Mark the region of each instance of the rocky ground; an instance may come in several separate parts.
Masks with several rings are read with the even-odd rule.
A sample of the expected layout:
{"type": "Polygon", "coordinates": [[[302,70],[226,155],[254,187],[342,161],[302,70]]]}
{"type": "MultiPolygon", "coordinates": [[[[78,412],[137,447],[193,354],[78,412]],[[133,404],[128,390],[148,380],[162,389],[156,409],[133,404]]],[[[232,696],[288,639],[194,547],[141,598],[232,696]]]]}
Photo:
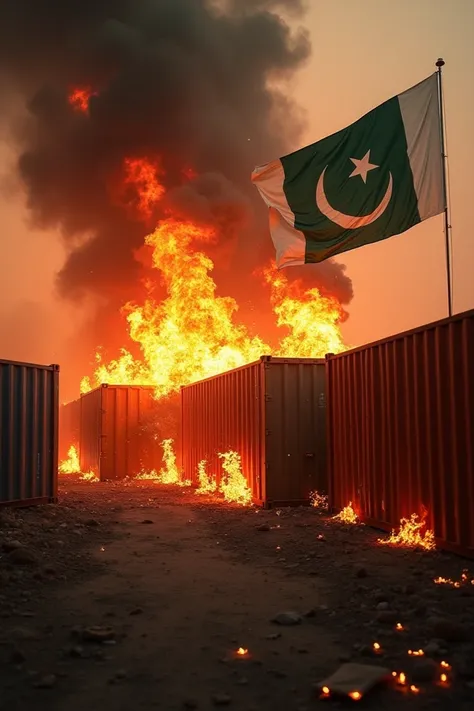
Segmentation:
{"type": "Polygon", "coordinates": [[[191,492],[146,482],[113,484],[85,483],[71,477],[62,480],[60,504],[43,507],[0,510],[0,710],[60,709],[65,711],[151,709],[212,709],[226,706],[244,711],[302,711],[318,706],[337,707],[346,703],[334,694],[321,698],[321,682],[347,662],[388,669],[391,682],[362,697],[359,706],[372,709],[472,709],[474,701],[474,586],[468,573],[460,587],[433,582],[439,576],[457,581],[470,562],[440,552],[422,552],[378,545],[379,533],[364,526],[339,524],[314,509],[259,510],[234,507],[202,499],[191,492]],[[407,683],[398,685],[391,672],[405,673],[407,683]],[[238,647],[249,651],[239,657],[238,647]]]}

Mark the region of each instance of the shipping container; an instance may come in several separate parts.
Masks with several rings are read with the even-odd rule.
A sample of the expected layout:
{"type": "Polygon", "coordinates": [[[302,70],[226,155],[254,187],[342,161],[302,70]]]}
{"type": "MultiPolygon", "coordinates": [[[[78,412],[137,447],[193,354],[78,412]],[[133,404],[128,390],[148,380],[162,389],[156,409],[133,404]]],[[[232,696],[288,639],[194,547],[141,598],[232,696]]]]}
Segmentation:
{"type": "Polygon", "coordinates": [[[0,505],[26,505],[53,502],[57,501],[59,384],[59,365],[44,366],[1,360],[0,365],[0,505]]]}
{"type": "Polygon", "coordinates": [[[81,396],[80,444],[79,449],[81,472],[92,472],[103,481],[135,476],[141,472],[160,468],[162,463],[162,454],[161,441],[167,434],[167,422],[163,422],[164,415],[159,402],[155,400],[153,387],[104,385],[81,396]]]}
{"type": "Polygon", "coordinates": [[[200,382],[181,388],[182,422],[182,463],[185,476],[197,484],[197,470],[200,460],[206,460],[208,472],[214,475],[219,483],[222,473],[222,464],[218,454],[233,450],[241,456],[243,472],[251,490],[254,503],[265,506],[307,504],[310,499],[310,492],[318,490],[321,494],[326,488],[326,425],[325,360],[278,358],[263,355],[259,361],[200,382]]]}
{"type": "Polygon", "coordinates": [[[427,511],[427,523],[441,546],[469,555],[474,554],[474,310],[335,356],[328,356],[328,467],[331,505],[337,510],[351,502],[366,522],[387,530],[398,526],[401,518],[427,511]]]}
{"type": "Polygon", "coordinates": [[[61,405],[59,412],[59,462],[65,460],[68,456],[68,451],[72,445],[79,452],[81,413],[81,398],[69,403],[61,405]]]}

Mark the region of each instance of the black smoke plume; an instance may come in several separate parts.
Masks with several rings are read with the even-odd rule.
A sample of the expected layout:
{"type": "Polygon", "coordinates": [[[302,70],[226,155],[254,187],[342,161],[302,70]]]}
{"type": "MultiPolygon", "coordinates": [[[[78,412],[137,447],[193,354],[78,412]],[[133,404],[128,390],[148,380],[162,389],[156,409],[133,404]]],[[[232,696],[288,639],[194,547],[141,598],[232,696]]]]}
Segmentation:
{"type": "MultiPolygon", "coordinates": [[[[1,113],[8,117],[9,93],[22,94],[28,114],[20,123],[15,116],[14,136],[19,148],[18,170],[27,192],[28,205],[35,225],[60,229],[69,255],[57,281],[60,295],[76,300],[92,294],[98,298],[102,338],[108,338],[106,325],[119,306],[136,296],[144,266],[135,256],[150,228],[113,197],[113,186],[127,157],[148,157],[161,161],[167,187],[181,203],[187,192],[187,213],[217,218],[226,258],[219,262],[219,245],[215,246],[217,285],[237,296],[245,283],[245,295],[254,310],[268,297],[263,286],[251,276],[257,266],[272,256],[266,212],[248,178],[253,167],[297,148],[303,125],[300,113],[277,87],[288,81],[310,56],[310,44],[305,30],[292,31],[281,16],[296,16],[304,10],[298,0],[75,0],[2,0],[0,7],[0,59],[1,113]],[[74,112],[67,98],[74,87],[92,88],[88,113],[74,112]],[[184,167],[192,168],[198,176],[181,190],[184,167]]],[[[352,285],[342,266],[330,261],[294,272],[295,276],[338,296],[344,304],[352,299],[352,285]]]]}

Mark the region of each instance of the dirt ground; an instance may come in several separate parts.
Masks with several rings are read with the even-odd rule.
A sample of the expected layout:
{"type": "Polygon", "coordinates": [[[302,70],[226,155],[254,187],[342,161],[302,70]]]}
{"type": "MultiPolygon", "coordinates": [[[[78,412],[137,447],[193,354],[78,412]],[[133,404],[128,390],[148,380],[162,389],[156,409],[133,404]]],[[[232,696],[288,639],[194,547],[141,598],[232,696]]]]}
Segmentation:
{"type": "Polygon", "coordinates": [[[379,546],[380,533],[366,527],[341,525],[314,509],[256,510],[207,501],[188,491],[149,483],[93,484],[66,477],[62,483],[59,505],[0,511],[0,710],[11,711],[58,709],[62,711],[152,709],[168,710],[230,708],[246,711],[303,711],[315,706],[333,708],[346,704],[338,698],[320,699],[319,683],[346,662],[376,665],[408,675],[405,687],[391,683],[363,697],[358,706],[373,709],[472,709],[474,701],[474,587],[469,576],[459,588],[433,583],[436,576],[458,580],[469,563],[455,556],[379,546]],[[408,655],[409,650],[424,649],[424,656],[408,655]],[[239,646],[249,651],[241,658],[236,652],[239,646]],[[373,652],[374,641],[381,645],[380,653],[373,652]],[[440,682],[442,672],[447,672],[447,683],[440,682]]]}

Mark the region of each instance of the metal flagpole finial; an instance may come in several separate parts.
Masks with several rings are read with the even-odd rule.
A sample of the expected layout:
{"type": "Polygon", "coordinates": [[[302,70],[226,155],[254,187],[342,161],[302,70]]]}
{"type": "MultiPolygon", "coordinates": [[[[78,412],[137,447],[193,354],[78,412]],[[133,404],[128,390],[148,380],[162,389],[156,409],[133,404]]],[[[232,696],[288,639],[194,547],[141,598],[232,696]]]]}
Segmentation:
{"type": "Polygon", "coordinates": [[[445,64],[445,62],[443,58],[438,58],[438,60],[436,62],[436,66],[439,68],[443,67],[445,64]]]}

